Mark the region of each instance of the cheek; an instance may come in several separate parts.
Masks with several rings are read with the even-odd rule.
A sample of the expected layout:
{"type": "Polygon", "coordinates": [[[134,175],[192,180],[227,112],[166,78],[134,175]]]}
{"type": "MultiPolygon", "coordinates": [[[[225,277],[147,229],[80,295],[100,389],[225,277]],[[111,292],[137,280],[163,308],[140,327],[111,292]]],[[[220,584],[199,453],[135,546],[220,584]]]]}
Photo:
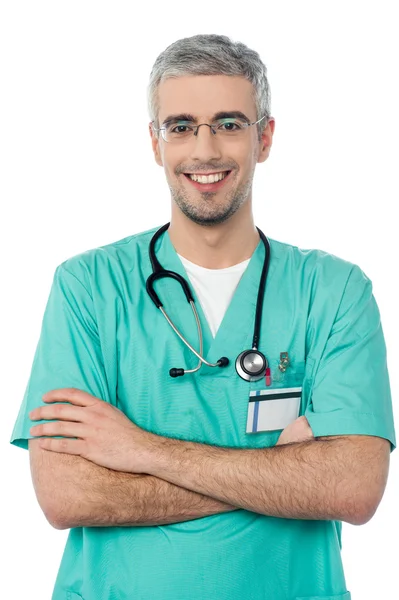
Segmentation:
{"type": "Polygon", "coordinates": [[[170,163],[168,163],[165,161],[163,161],[163,166],[166,178],[170,181],[172,182],[172,181],[176,180],[177,176],[174,170],[174,166],[173,168],[170,163]]]}
{"type": "Polygon", "coordinates": [[[165,172],[165,174],[169,180],[174,181],[178,180],[180,177],[180,173],[175,172],[180,170],[180,165],[183,164],[181,161],[177,161],[176,159],[171,160],[169,157],[163,156],[163,164],[165,172]]]}
{"type": "Polygon", "coordinates": [[[239,167],[241,171],[246,172],[251,172],[256,161],[256,157],[255,152],[251,147],[246,150],[244,150],[237,155],[233,157],[233,159],[239,167]]]}

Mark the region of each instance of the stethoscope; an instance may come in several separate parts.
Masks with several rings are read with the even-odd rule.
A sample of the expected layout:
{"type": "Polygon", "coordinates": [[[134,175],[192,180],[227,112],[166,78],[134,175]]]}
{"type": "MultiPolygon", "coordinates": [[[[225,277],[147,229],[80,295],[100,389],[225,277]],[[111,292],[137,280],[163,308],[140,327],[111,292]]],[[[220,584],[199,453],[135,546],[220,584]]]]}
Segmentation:
{"type": "MultiPolygon", "coordinates": [[[[149,255],[153,272],[146,281],[146,289],[155,306],[160,309],[166,319],[175,332],[183,342],[199,359],[196,369],[171,368],[169,372],[171,377],[177,377],[189,373],[193,373],[199,370],[203,363],[211,367],[226,367],[230,362],[227,357],[222,357],[215,363],[210,363],[202,356],[203,350],[203,343],[202,330],[194,300],[187,281],[176,272],[163,269],[155,254],[155,244],[157,240],[168,228],[171,223],[166,223],[153,236],[149,245],[149,255]],[[156,280],[169,277],[179,282],[193,311],[197,326],[200,345],[200,352],[198,353],[181,334],[164,310],[163,305],[155,291],[153,285],[156,280]]],[[[260,334],[260,329],[265,286],[270,259],[270,246],[268,240],[261,230],[257,228],[265,248],[265,257],[259,287],[256,308],[252,349],[243,351],[237,358],[235,365],[238,376],[247,381],[256,381],[265,376],[268,365],[267,359],[258,349],[260,334]]]]}

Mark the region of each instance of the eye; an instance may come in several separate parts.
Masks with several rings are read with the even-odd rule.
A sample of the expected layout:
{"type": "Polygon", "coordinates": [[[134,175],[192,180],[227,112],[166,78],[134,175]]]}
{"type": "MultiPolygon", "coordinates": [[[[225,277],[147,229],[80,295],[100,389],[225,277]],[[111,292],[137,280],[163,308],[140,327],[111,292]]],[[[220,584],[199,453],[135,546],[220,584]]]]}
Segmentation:
{"type": "Polygon", "coordinates": [[[241,122],[235,119],[232,119],[221,122],[217,128],[221,129],[226,132],[232,132],[242,130],[243,126],[241,122]],[[224,129],[222,128],[225,127],[224,129]]]}
{"type": "Polygon", "coordinates": [[[172,125],[168,128],[169,132],[169,133],[178,134],[183,134],[188,132],[190,128],[190,124],[181,123],[176,125],[172,125]]]}
{"type": "Polygon", "coordinates": [[[171,133],[172,132],[174,133],[185,132],[185,128],[188,127],[183,125],[179,125],[171,129],[171,133]]]}

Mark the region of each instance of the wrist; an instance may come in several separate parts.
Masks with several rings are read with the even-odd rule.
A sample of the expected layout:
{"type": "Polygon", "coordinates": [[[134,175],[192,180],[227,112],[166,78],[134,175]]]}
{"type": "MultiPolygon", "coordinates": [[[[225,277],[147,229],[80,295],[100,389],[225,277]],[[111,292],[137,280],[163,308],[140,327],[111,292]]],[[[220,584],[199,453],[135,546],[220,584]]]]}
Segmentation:
{"type": "MultiPolygon", "coordinates": [[[[161,448],[163,439],[165,441],[168,439],[159,435],[146,431],[142,431],[146,434],[143,438],[143,442],[140,461],[140,468],[139,472],[150,475],[155,475],[155,465],[159,462],[159,458],[162,452],[161,448]]],[[[137,454],[132,462],[137,465],[137,454]]],[[[137,447],[132,451],[137,453],[137,447]]],[[[136,467],[135,472],[138,472],[136,467]]]]}

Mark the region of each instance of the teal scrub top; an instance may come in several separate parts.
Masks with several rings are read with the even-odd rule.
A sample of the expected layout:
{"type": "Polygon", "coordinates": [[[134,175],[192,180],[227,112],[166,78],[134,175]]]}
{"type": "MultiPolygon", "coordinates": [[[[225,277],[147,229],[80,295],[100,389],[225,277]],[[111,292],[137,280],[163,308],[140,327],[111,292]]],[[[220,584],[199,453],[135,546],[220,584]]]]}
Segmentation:
{"type": "MultiPolygon", "coordinates": [[[[169,376],[170,367],[196,368],[197,358],[186,348],[146,293],[145,282],[152,271],[147,249],[155,228],[70,257],[56,268],[27,387],[11,438],[12,444],[27,449],[32,424],[28,415],[33,408],[44,405],[42,395],[53,388],[76,387],[118,407],[141,428],[162,436],[234,448],[262,448],[275,446],[281,430],[246,433],[249,392],[266,388],[264,379],[250,383],[240,378],[235,371],[235,359],[243,350],[251,348],[258,287],[265,254],[264,246],[260,240],[238,285],[214,339],[193,289],[204,336],[204,355],[211,363],[226,355],[231,363],[222,369],[203,366],[198,372],[175,379],[169,376]]],[[[350,600],[341,559],[341,521],[277,518],[242,509],[174,524],[130,527],[86,527],[70,529],[51,600],[123,600],[127,599],[200,600],[350,600]]],[[[321,250],[306,250],[269,238],[271,253],[261,324],[260,347],[271,364],[272,388],[303,386],[299,414],[306,416],[315,436],[362,434],[388,438],[393,452],[396,444],[385,344],[381,322],[370,280],[358,266],[321,250]],[[279,370],[280,352],[288,351],[291,365],[283,375],[279,370]]],[[[177,281],[159,279],[154,286],[171,318],[195,348],[199,348],[195,318],[177,281]]],[[[188,277],[166,231],[156,243],[157,256],[164,267],[188,277]]]]}

